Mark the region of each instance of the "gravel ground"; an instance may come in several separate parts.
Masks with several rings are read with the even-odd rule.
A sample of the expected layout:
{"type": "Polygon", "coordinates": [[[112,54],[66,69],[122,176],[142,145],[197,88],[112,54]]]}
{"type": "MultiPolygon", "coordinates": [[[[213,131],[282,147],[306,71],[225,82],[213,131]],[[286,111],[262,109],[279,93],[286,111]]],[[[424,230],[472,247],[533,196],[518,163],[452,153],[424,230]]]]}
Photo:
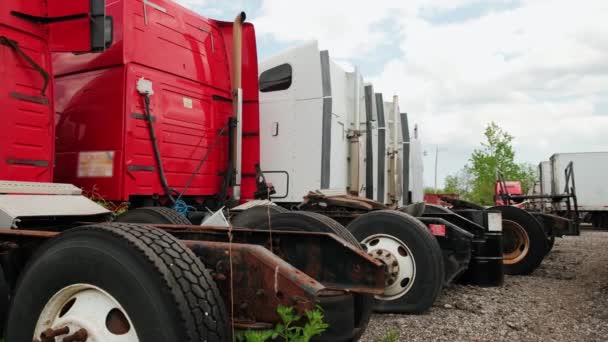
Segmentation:
{"type": "Polygon", "coordinates": [[[421,315],[375,315],[362,339],[365,342],[380,342],[390,330],[399,333],[398,341],[581,341],[608,341],[608,232],[583,231],[582,236],[558,239],[554,249],[531,276],[506,276],[504,285],[499,288],[481,288],[472,286],[454,285],[447,288],[428,313],[421,315]]]}

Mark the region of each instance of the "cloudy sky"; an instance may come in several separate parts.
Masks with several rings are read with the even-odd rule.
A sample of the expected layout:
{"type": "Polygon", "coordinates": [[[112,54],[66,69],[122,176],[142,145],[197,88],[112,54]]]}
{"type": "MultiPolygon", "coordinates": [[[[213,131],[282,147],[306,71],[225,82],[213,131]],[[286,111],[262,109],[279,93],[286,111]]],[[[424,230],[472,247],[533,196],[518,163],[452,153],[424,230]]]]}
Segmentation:
{"type": "Polygon", "coordinates": [[[369,1],[323,0],[292,1],[280,0],[221,1],[207,0],[177,0],[207,17],[231,20],[239,10],[245,10],[257,28],[259,55],[263,58],[307,40],[317,39],[322,49],[330,49],[330,56],[347,64],[358,65],[366,77],[384,94],[399,94],[401,111],[408,111],[413,121],[418,123],[427,154],[425,165],[425,183],[432,186],[436,146],[440,148],[439,163],[440,186],[447,174],[456,172],[466,163],[471,152],[483,140],[482,131],[487,122],[495,121],[515,137],[516,159],[535,164],[557,152],[608,151],[608,0],[380,0],[369,1]]]}

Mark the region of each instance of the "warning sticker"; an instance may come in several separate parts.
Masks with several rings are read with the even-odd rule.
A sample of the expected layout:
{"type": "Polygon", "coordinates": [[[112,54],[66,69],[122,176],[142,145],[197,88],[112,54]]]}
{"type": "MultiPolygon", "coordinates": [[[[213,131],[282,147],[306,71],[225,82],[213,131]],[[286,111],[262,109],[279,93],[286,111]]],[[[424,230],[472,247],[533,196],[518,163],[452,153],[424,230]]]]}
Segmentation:
{"type": "Polygon", "coordinates": [[[183,104],[185,108],[193,109],[193,100],[191,98],[183,97],[183,104]]]}
{"type": "Polygon", "coordinates": [[[99,152],[80,152],[78,162],[78,172],[77,176],[80,178],[85,178],[102,177],[104,178],[113,176],[113,171],[114,151],[101,151],[99,152]]]}

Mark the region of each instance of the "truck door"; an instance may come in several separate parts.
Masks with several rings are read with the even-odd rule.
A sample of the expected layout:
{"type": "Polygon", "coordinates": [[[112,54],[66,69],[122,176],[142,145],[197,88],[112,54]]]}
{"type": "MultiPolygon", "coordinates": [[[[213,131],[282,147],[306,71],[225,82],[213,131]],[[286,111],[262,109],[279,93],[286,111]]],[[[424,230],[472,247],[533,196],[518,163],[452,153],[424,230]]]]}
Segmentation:
{"type": "Polygon", "coordinates": [[[311,43],[290,50],[261,63],[260,68],[260,126],[261,148],[261,165],[268,181],[275,185],[276,193],[274,199],[281,202],[300,202],[309,190],[321,189],[322,122],[324,101],[322,85],[320,53],[316,43],[311,43]]]}

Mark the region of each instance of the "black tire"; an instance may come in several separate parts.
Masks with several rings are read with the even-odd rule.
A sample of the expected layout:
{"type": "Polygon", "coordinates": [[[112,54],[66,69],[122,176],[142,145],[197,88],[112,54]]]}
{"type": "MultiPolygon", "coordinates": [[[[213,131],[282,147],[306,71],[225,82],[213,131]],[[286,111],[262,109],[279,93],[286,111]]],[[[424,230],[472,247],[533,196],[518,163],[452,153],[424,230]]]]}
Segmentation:
{"type": "Polygon", "coordinates": [[[231,341],[226,307],[212,278],[199,259],[172,236],[158,229],[142,225],[117,223],[81,227],[68,231],[49,241],[39,248],[20,278],[7,321],[5,341],[18,342],[31,342],[35,325],[43,308],[52,296],[68,286],[76,284],[88,284],[104,290],[119,302],[130,318],[140,341],[153,342],[180,341],[231,341]]]}
{"type": "Polygon", "coordinates": [[[529,242],[528,250],[525,257],[515,263],[509,264],[505,259],[504,268],[505,274],[512,275],[526,275],[532,273],[542,262],[549,249],[549,239],[545,233],[541,224],[534,216],[522,209],[511,206],[498,206],[487,209],[493,211],[501,211],[503,220],[503,240],[505,248],[507,247],[507,242],[505,238],[507,234],[505,230],[506,225],[504,221],[513,221],[524,229],[529,242]]]}
{"type": "MultiPolygon", "coordinates": [[[[317,213],[296,211],[298,212],[294,212],[280,213],[272,216],[271,227],[275,230],[289,230],[313,232],[321,232],[332,233],[336,235],[357,248],[361,249],[357,239],[343,226],[336,221],[326,216],[317,213]]],[[[341,341],[358,341],[362,334],[364,333],[373,312],[373,296],[369,295],[353,294],[355,329],[351,335],[341,341]]],[[[337,341],[336,336],[345,336],[344,332],[340,332],[340,327],[330,327],[328,333],[312,339],[315,341],[337,341]]],[[[269,227],[267,218],[263,218],[262,220],[255,223],[253,229],[268,230],[269,227]]]]}
{"type": "Polygon", "coordinates": [[[230,219],[231,223],[234,227],[253,228],[255,225],[268,220],[269,214],[272,218],[272,216],[282,213],[288,212],[290,211],[280,206],[274,205],[262,205],[249,208],[237,214],[230,219]]]}
{"type": "Polygon", "coordinates": [[[390,235],[400,240],[408,247],[412,254],[417,272],[410,290],[401,297],[391,300],[383,300],[376,297],[374,308],[376,312],[399,313],[422,313],[430,308],[441,292],[445,273],[442,252],[437,240],[423,223],[411,216],[399,211],[384,210],[368,213],[360,216],[347,227],[357,240],[362,241],[371,236],[378,234],[390,235]]]}
{"type": "Polygon", "coordinates": [[[114,222],[148,224],[164,224],[187,225],[191,225],[191,223],[188,219],[171,208],[161,207],[144,207],[130,210],[116,218],[114,222]]]}
{"type": "Polygon", "coordinates": [[[548,239],[547,244],[547,253],[545,254],[549,254],[552,250],[555,244],[555,235],[551,235],[548,239]]]}
{"type": "Polygon", "coordinates": [[[0,337],[4,331],[4,326],[2,325],[5,321],[9,309],[10,297],[11,291],[10,293],[10,288],[9,284],[6,279],[4,269],[0,266],[0,324],[0,337]]]}

